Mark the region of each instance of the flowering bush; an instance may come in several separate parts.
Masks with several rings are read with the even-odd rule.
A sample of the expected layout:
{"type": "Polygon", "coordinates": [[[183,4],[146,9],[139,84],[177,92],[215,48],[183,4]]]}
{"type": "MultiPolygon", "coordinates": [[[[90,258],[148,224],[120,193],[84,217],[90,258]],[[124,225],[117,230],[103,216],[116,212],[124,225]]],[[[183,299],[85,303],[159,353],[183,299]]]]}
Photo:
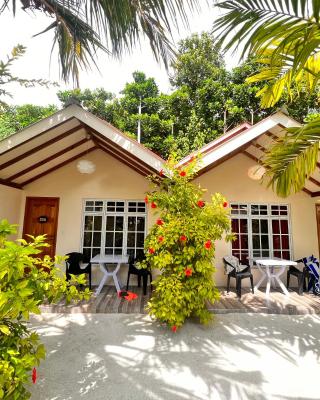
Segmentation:
{"type": "Polygon", "coordinates": [[[27,328],[27,323],[30,313],[40,314],[39,305],[45,301],[58,302],[64,295],[68,302],[72,299],[77,300],[88,299],[90,295],[89,289],[80,293],[72,283],[86,283],[83,275],[66,282],[61,270],[54,265],[63,263],[64,258],[56,256],[53,261],[47,256],[42,260],[36,257],[46,245],[44,236],[34,237],[32,242],[28,243],[24,240],[13,242],[6,240],[7,235],[14,233],[16,228],[4,220],[0,222],[0,399],[16,399],[21,400],[28,399],[30,395],[25,384],[35,383],[37,378],[36,367],[45,356],[44,345],[39,343],[39,338],[36,333],[27,328]]]}
{"type": "Polygon", "coordinates": [[[146,201],[160,215],[145,241],[146,260],[143,266],[149,265],[153,268],[162,272],[153,283],[154,287],[153,295],[148,305],[150,315],[168,324],[174,332],[182,325],[187,317],[194,316],[199,317],[202,324],[208,322],[211,316],[206,307],[206,301],[214,302],[220,297],[213,280],[214,267],[213,262],[215,251],[214,241],[221,239],[226,234],[226,240],[231,240],[229,211],[225,200],[219,193],[212,196],[211,201],[204,201],[203,196],[205,191],[191,182],[197,171],[197,160],[193,159],[186,167],[179,169],[174,168],[174,160],[169,160],[165,172],[166,177],[162,178],[154,176],[150,178],[154,189],[147,194],[146,201]]]}

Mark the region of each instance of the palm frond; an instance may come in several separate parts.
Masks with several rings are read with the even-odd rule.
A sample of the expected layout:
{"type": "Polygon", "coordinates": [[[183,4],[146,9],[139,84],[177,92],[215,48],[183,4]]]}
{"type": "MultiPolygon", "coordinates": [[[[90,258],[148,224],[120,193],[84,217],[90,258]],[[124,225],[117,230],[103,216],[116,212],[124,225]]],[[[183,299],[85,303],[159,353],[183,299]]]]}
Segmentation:
{"type": "Polygon", "coordinates": [[[243,43],[244,47],[242,55],[257,56],[259,62],[265,64],[265,68],[258,74],[248,79],[249,82],[267,81],[266,85],[260,93],[263,107],[272,107],[284,93],[292,95],[292,86],[295,90],[302,85],[309,91],[313,91],[319,81],[320,32],[319,17],[319,1],[277,0],[230,0],[217,3],[222,8],[228,11],[214,23],[214,30],[218,35],[219,45],[223,44],[228,49],[243,43]]]}
{"type": "MultiPolygon", "coordinates": [[[[86,68],[95,61],[97,49],[102,49],[117,57],[121,57],[126,52],[132,50],[142,37],[147,38],[154,56],[158,61],[162,60],[167,68],[175,52],[171,43],[172,27],[179,27],[180,23],[188,25],[188,11],[198,11],[200,2],[195,0],[69,0],[20,0],[23,9],[48,14],[56,19],[42,33],[52,29],[55,33],[53,46],[58,45],[62,76],[65,81],[72,76],[77,83],[79,68],[86,68]]],[[[0,0],[0,13],[11,6],[15,14],[17,0],[0,0]]]]}
{"type": "Polygon", "coordinates": [[[318,155],[319,151],[320,131],[320,117],[301,127],[287,128],[287,134],[274,145],[267,154],[263,162],[264,166],[267,167],[267,175],[270,179],[269,183],[279,196],[286,197],[292,193],[296,193],[302,190],[306,180],[314,171],[317,166],[318,155]]]}

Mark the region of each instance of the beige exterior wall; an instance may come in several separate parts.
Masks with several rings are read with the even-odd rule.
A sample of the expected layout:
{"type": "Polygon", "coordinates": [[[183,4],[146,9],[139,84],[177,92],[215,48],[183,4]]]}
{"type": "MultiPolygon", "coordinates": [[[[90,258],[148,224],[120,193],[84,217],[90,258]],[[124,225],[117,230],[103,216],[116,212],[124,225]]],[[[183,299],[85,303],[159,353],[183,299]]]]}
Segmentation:
{"type": "MultiPolygon", "coordinates": [[[[99,150],[89,154],[87,158],[94,162],[96,166],[96,170],[94,174],[90,175],[80,174],[76,168],[77,161],[73,162],[58,170],[32,183],[25,188],[24,193],[24,200],[21,209],[21,228],[23,223],[24,206],[26,196],[60,197],[56,253],[62,255],[72,251],[79,251],[81,247],[82,213],[83,199],[89,198],[104,199],[120,199],[143,200],[148,189],[148,183],[146,179],[133,170],[112,157],[99,150]]],[[[97,266],[94,270],[93,278],[96,283],[100,278],[100,272],[97,266]]],[[[152,225],[152,221],[148,217],[147,223],[152,225]]],[[[123,271],[122,278],[126,276],[125,271],[123,271]]]]}
{"type": "MultiPolygon", "coordinates": [[[[87,157],[96,164],[96,172],[92,175],[81,175],[76,168],[76,161],[30,184],[22,191],[0,186],[0,217],[8,218],[13,223],[20,222],[20,235],[22,231],[26,195],[27,196],[60,197],[57,244],[56,253],[62,255],[68,252],[81,250],[82,211],[83,199],[89,198],[108,199],[139,200],[143,199],[148,188],[148,181],[143,177],[111,156],[97,150],[87,157]]],[[[318,245],[315,208],[316,200],[303,193],[292,196],[287,199],[280,199],[269,189],[257,182],[249,179],[247,175],[248,168],[255,163],[243,155],[239,154],[196,179],[195,182],[208,189],[206,197],[216,192],[222,193],[229,202],[285,203],[290,205],[291,213],[291,228],[294,259],[311,254],[318,254],[318,245]]],[[[231,252],[231,244],[221,241],[216,244],[216,262],[217,270],[215,279],[217,284],[223,287],[226,283],[226,278],[223,271],[222,257],[231,252]]],[[[98,282],[101,276],[99,269],[94,268],[94,283],[98,282]]],[[[148,215],[147,225],[150,227],[154,221],[155,216],[148,215]]],[[[127,268],[123,268],[121,278],[125,281],[127,268]]],[[[255,270],[255,281],[259,273],[255,270]]]]}
{"type": "MultiPolygon", "coordinates": [[[[317,232],[315,208],[315,199],[302,192],[285,199],[278,198],[273,191],[267,188],[259,182],[249,179],[247,175],[248,168],[255,164],[254,162],[244,155],[239,154],[196,179],[195,182],[200,183],[201,187],[208,189],[206,195],[207,199],[212,193],[219,192],[225,196],[228,202],[243,202],[250,203],[254,202],[261,203],[289,204],[291,212],[291,227],[293,254],[295,259],[312,254],[318,255],[318,249],[317,232]]],[[[224,255],[231,254],[231,243],[221,242],[216,243],[216,264],[217,270],[215,279],[218,285],[226,285],[226,280],[223,270],[222,258],[224,255]]],[[[255,270],[255,281],[260,273],[255,270]]]]}
{"type": "Polygon", "coordinates": [[[20,221],[20,209],[23,196],[22,190],[17,189],[1,185],[0,184],[0,220],[6,219],[12,224],[18,224],[20,221]]]}

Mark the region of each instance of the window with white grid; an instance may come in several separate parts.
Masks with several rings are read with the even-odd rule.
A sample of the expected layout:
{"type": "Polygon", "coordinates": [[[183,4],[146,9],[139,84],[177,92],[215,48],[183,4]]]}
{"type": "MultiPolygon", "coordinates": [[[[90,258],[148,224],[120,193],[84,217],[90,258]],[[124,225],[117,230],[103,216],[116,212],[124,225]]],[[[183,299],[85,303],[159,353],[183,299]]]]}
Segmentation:
{"type": "Polygon", "coordinates": [[[232,254],[244,262],[251,257],[278,257],[284,259],[291,259],[291,241],[289,217],[289,205],[254,204],[232,203],[231,206],[232,230],[236,238],[232,243],[232,254]]]}
{"type": "Polygon", "coordinates": [[[143,254],[144,248],[144,241],[146,234],[146,204],[142,201],[112,200],[84,200],[82,240],[82,252],[87,260],[98,254],[131,255],[135,257],[143,254]]]}

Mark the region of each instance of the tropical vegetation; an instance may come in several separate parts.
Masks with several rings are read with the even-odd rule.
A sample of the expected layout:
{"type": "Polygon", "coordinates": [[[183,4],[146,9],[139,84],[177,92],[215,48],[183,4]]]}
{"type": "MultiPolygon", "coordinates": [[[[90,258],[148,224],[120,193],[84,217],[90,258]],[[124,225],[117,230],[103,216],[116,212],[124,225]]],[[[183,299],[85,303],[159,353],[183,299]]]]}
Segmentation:
{"type": "Polygon", "coordinates": [[[42,259],[39,257],[42,250],[46,245],[44,236],[30,237],[29,243],[24,240],[11,241],[7,238],[16,232],[16,228],[3,219],[0,223],[0,399],[12,399],[22,400],[30,397],[28,386],[36,382],[37,374],[36,368],[39,364],[41,359],[45,358],[45,348],[40,342],[38,334],[29,328],[28,323],[31,313],[40,314],[40,307],[43,302],[55,303],[64,297],[67,301],[89,299],[90,293],[88,289],[79,292],[74,284],[84,284],[86,278],[82,275],[67,282],[62,271],[58,266],[62,264],[65,258],[57,256],[53,259],[47,256],[42,259]]]}
{"type": "MultiPolygon", "coordinates": [[[[226,50],[243,45],[242,55],[254,57],[261,65],[258,72],[247,79],[247,83],[264,84],[257,94],[261,98],[261,107],[272,107],[279,102],[282,96],[286,97],[289,103],[297,98],[302,102],[311,96],[316,96],[316,106],[318,106],[318,93],[320,74],[320,0],[301,1],[297,0],[275,0],[271,1],[263,0],[230,0],[222,1],[217,4],[225,13],[214,22],[214,30],[218,37],[217,45],[223,46],[226,50]]],[[[264,161],[269,170],[270,183],[280,196],[286,196],[293,192],[297,192],[303,188],[305,181],[316,168],[318,156],[320,136],[320,117],[316,108],[314,117],[301,127],[288,129],[286,134],[270,151],[264,161]]]]}
{"type": "Polygon", "coordinates": [[[158,217],[146,239],[145,244],[146,262],[141,266],[149,266],[162,272],[153,283],[154,289],[152,297],[148,305],[150,315],[163,323],[167,324],[174,332],[183,325],[186,319],[192,316],[199,318],[201,323],[208,323],[212,316],[207,308],[207,302],[214,303],[219,297],[219,293],[213,281],[213,274],[215,270],[213,263],[215,252],[215,241],[224,238],[230,241],[230,220],[228,204],[221,194],[214,194],[210,200],[205,200],[205,190],[191,182],[197,172],[198,160],[191,158],[188,164],[175,169],[176,162],[172,157],[166,165],[165,170],[160,173],[161,177],[150,176],[151,189],[147,194],[145,201],[158,217]]]}
{"type": "Polygon", "coordinates": [[[23,11],[32,13],[35,17],[41,13],[49,18],[49,25],[41,32],[36,32],[37,36],[53,30],[53,48],[57,46],[61,75],[64,80],[68,81],[72,78],[76,86],[79,86],[79,70],[96,64],[98,50],[104,52],[115,57],[120,57],[124,52],[131,51],[142,38],[146,38],[156,59],[162,60],[167,67],[173,55],[173,48],[170,40],[173,28],[177,28],[181,23],[188,24],[188,13],[192,12],[200,6],[198,0],[119,0],[97,1],[91,0],[84,2],[80,0],[68,1],[51,0],[50,2],[43,0],[1,0],[0,5],[0,15],[5,13],[9,8],[15,16],[20,6],[23,11]]]}
{"type": "MultiPolygon", "coordinates": [[[[247,83],[246,79],[259,71],[261,65],[250,58],[231,71],[227,70],[220,48],[215,45],[213,36],[206,32],[199,35],[195,34],[181,41],[179,45],[177,55],[172,65],[170,78],[172,86],[172,92],[168,94],[161,93],[155,79],[147,76],[141,71],[134,72],[132,81],[126,84],[120,94],[116,96],[103,88],[93,90],[87,89],[60,90],[57,94],[63,108],[73,100],[86,109],[109,122],[130,136],[137,138],[138,124],[141,128],[141,142],[166,159],[172,150],[180,156],[184,156],[244,121],[255,123],[276,111],[276,107],[266,108],[261,107],[257,95],[265,83],[247,83]]],[[[56,111],[57,107],[53,105],[43,106],[23,105],[21,106],[9,106],[0,113],[0,139],[56,111]]],[[[316,102],[316,92],[313,96],[301,95],[288,104],[284,95],[276,106],[286,105],[291,116],[302,123],[316,102]]]]}

